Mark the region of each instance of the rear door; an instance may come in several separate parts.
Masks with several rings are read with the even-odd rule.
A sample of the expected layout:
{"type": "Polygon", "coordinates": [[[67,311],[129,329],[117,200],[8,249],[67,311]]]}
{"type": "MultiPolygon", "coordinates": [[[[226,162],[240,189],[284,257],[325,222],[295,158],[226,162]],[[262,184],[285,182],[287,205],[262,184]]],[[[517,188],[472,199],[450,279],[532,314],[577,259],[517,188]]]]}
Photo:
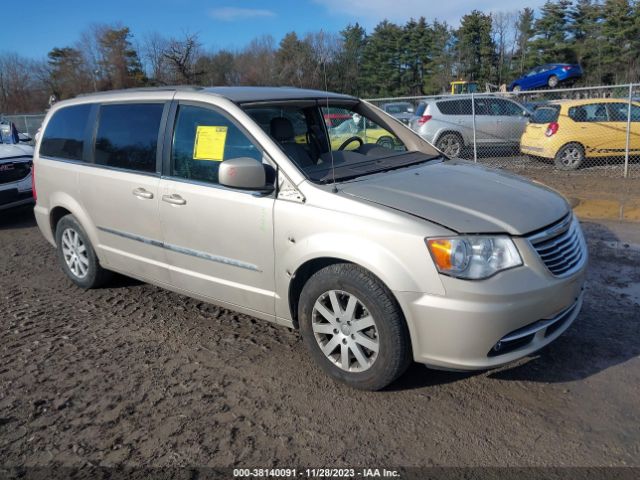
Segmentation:
{"type": "Polygon", "coordinates": [[[607,156],[614,155],[616,150],[620,153],[620,149],[624,149],[624,134],[613,122],[609,122],[609,118],[606,103],[595,103],[587,104],[570,107],[568,111],[568,115],[575,123],[575,131],[571,132],[572,140],[582,143],[585,146],[586,156],[607,156]]]}
{"type": "MultiPolygon", "coordinates": [[[[275,311],[273,221],[274,195],[224,187],[218,183],[218,170],[221,163],[231,158],[248,157],[261,161],[265,158],[263,151],[243,127],[222,109],[210,105],[181,101],[176,103],[165,144],[164,176],[160,183],[160,199],[159,208],[164,244],[169,265],[171,283],[178,288],[215,301],[243,309],[273,315],[275,311]]],[[[276,171],[268,167],[266,171],[276,171]]]]}
{"type": "Polygon", "coordinates": [[[490,106],[491,113],[496,117],[496,134],[498,139],[498,143],[503,143],[514,144],[519,143],[522,134],[527,125],[528,119],[524,114],[524,108],[515,103],[504,99],[492,99],[490,106]]]}
{"type": "Polygon", "coordinates": [[[78,182],[81,199],[97,230],[98,240],[97,250],[106,267],[125,273],[162,283],[168,283],[168,272],[165,265],[166,259],[161,244],[162,240],[158,212],[161,154],[159,143],[159,136],[168,111],[168,103],[161,99],[140,102],[114,103],[97,105],[97,123],[94,134],[95,140],[90,156],[93,164],[78,168],[78,182]]]}
{"type": "MultiPolygon", "coordinates": [[[[490,144],[500,140],[497,127],[497,117],[492,114],[490,107],[492,100],[491,98],[480,97],[474,99],[475,111],[476,140],[478,144],[490,144]]],[[[470,115],[470,120],[473,121],[473,119],[470,115]]]]}
{"type": "MultiPolygon", "coordinates": [[[[627,124],[629,113],[629,103],[618,102],[607,104],[609,116],[609,124],[615,137],[610,148],[617,151],[613,153],[619,155],[623,154],[626,148],[627,128],[627,124]]],[[[629,137],[629,142],[630,154],[637,154],[640,150],[640,106],[631,104],[631,117],[629,137]]]]}

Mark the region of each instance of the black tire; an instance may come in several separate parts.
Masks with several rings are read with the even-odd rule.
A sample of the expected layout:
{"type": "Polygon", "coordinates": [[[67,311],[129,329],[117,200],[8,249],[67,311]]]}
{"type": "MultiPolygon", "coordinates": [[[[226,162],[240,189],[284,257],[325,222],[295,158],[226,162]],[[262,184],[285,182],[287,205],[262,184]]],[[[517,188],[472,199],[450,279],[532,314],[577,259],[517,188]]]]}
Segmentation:
{"type": "Polygon", "coordinates": [[[58,222],[55,232],[57,256],[63,270],[68,277],[78,286],[85,289],[97,288],[105,284],[112,277],[112,272],[103,269],[100,265],[98,259],[86,233],[74,216],[69,214],[65,216],[58,222]],[[69,265],[65,257],[63,235],[67,234],[74,235],[70,232],[75,232],[84,247],[83,253],[86,255],[86,265],[83,263],[86,272],[82,275],[75,273],[69,265]]]}
{"type": "Polygon", "coordinates": [[[521,90],[521,86],[519,85],[514,85],[514,87],[512,89],[513,92],[520,92],[521,90]]]}
{"type": "Polygon", "coordinates": [[[555,75],[551,75],[548,79],[547,84],[549,88],[556,88],[558,85],[559,81],[557,76],[555,75]]]}
{"type": "Polygon", "coordinates": [[[555,165],[559,170],[568,171],[576,170],[585,163],[585,152],[583,146],[575,142],[571,142],[560,148],[555,157],[554,162],[555,165]]]}
{"type": "Polygon", "coordinates": [[[435,146],[447,156],[453,158],[458,158],[462,153],[464,147],[464,143],[462,139],[461,135],[455,132],[444,132],[438,139],[435,146]]]}
{"type": "MultiPolygon", "coordinates": [[[[412,357],[409,333],[400,308],[389,290],[373,275],[365,269],[353,264],[342,263],[330,265],[315,273],[306,283],[301,293],[298,310],[298,316],[301,334],[312,357],[329,376],[358,389],[367,390],[378,390],[385,387],[402,375],[410,363],[412,357]],[[339,291],[357,298],[361,303],[364,314],[373,318],[378,351],[368,367],[362,371],[348,371],[340,367],[323,352],[314,330],[314,315],[318,315],[314,305],[331,291],[339,291]]],[[[360,365],[352,350],[348,354],[354,365],[360,365]]],[[[331,334],[331,339],[340,337],[337,329],[331,334]]],[[[339,342],[335,348],[341,352],[343,347],[339,342]]],[[[343,337],[342,342],[346,344],[347,339],[343,337]]],[[[355,338],[352,333],[349,338],[355,338]]]]}

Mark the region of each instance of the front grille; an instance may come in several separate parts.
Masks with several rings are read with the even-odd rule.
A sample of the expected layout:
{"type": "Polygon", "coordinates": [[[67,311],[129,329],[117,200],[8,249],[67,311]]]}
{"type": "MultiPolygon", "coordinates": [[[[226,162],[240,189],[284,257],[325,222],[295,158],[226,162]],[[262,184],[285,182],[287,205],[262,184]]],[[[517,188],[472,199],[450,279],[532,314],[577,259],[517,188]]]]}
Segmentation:
{"type": "Polygon", "coordinates": [[[14,183],[27,177],[31,171],[31,162],[13,162],[9,161],[0,163],[0,184],[14,183]]]}
{"type": "Polygon", "coordinates": [[[569,275],[582,266],[587,257],[586,246],[583,236],[577,221],[571,213],[569,215],[550,227],[541,232],[529,237],[530,242],[550,272],[554,275],[560,277],[569,275]]]}

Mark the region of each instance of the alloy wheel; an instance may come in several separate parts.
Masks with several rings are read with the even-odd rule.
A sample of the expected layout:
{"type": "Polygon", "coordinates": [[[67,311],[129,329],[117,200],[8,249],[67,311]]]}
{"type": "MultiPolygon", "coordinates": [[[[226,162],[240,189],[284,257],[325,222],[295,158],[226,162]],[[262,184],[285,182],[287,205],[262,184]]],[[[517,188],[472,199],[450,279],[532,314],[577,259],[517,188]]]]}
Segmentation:
{"type": "Polygon", "coordinates": [[[456,135],[452,134],[447,134],[442,137],[438,143],[438,148],[444,153],[448,156],[453,157],[458,157],[460,153],[461,149],[461,143],[459,139],[456,135]]]}
{"type": "Polygon", "coordinates": [[[566,167],[570,168],[575,167],[581,163],[582,159],[582,154],[581,150],[577,147],[566,147],[563,151],[560,156],[561,163],[566,167]]]}
{"type": "Polygon", "coordinates": [[[71,228],[66,228],[62,234],[62,250],[65,262],[70,271],[78,278],[85,278],[89,270],[89,260],[86,246],[77,231],[71,228]]]}
{"type": "Polygon", "coordinates": [[[379,350],[379,342],[378,331],[375,320],[361,301],[351,293],[339,290],[331,290],[324,293],[316,300],[312,312],[312,329],[317,343],[325,357],[340,369],[350,372],[362,372],[369,369],[375,363],[379,350]]]}

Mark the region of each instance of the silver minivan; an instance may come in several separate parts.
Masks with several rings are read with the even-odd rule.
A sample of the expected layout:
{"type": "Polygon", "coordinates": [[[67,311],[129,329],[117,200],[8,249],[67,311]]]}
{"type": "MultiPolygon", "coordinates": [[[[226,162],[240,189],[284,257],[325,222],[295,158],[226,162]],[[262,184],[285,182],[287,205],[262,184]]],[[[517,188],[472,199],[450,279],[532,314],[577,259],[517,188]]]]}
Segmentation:
{"type": "Polygon", "coordinates": [[[474,370],[496,367],[530,354],[559,337],[581,311],[587,252],[582,232],[565,199],[551,190],[526,180],[458,160],[449,160],[405,125],[371,104],[350,96],[293,88],[219,87],[133,90],[95,94],[57,103],[47,114],[34,156],[36,219],[45,238],[56,247],[62,270],[80,288],[104,286],[113,271],[300,331],[312,358],[332,377],[361,389],[381,389],[400,376],[412,360],[437,369],[474,370]],[[355,117],[364,128],[346,138],[328,128],[324,119],[329,109],[355,117]]]}
{"type": "Polygon", "coordinates": [[[451,98],[443,98],[421,102],[416,110],[416,114],[409,124],[418,134],[450,157],[460,157],[465,147],[472,146],[474,141],[478,147],[519,147],[520,138],[527,125],[530,113],[525,107],[512,100],[486,95],[488,96],[476,96],[472,105],[471,97],[451,98]]]}

